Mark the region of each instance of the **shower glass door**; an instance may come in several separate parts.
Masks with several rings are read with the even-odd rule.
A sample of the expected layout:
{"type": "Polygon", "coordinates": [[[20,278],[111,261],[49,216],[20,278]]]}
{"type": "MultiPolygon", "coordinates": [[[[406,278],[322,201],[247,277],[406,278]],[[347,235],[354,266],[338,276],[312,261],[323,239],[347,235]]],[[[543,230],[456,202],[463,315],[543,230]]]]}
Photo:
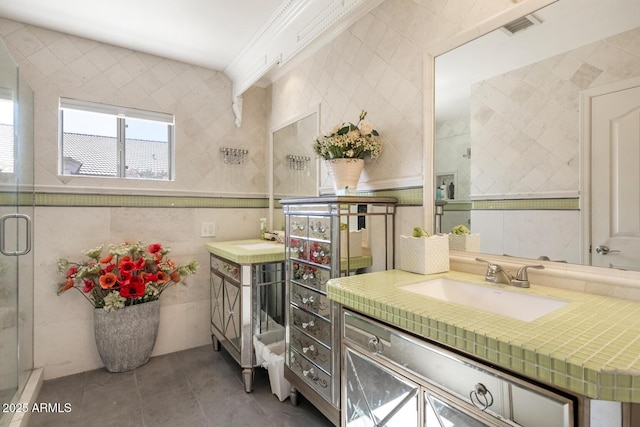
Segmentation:
{"type": "MultiPolygon", "coordinates": [[[[18,68],[4,45],[0,41],[0,400],[3,405],[8,402],[16,402],[33,366],[33,256],[31,252],[33,205],[33,92],[19,74],[18,68]]],[[[0,417],[0,425],[5,425],[8,420],[0,417]]]]}

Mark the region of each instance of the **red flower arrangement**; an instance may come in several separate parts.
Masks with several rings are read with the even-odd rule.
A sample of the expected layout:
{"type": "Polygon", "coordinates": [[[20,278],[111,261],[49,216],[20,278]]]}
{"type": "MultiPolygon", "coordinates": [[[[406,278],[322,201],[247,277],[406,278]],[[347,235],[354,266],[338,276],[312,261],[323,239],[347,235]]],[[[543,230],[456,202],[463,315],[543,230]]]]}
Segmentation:
{"type": "Polygon", "coordinates": [[[79,291],[97,308],[103,308],[108,311],[128,306],[157,300],[165,289],[174,284],[182,282],[182,277],[194,274],[198,266],[195,260],[183,266],[178,266],[166,255],[172,250],[157,243],[146,245],[142,242],[130,243],[126,242],[120,245],[110,245],[106,256],[102,256],[103,246],[82,253],[89,259],[80,263],[71,262],[60,257],[57,262],[59,272],[65,275],[65,281],[58,285],[58,295],[73,288],[79,291]]]}

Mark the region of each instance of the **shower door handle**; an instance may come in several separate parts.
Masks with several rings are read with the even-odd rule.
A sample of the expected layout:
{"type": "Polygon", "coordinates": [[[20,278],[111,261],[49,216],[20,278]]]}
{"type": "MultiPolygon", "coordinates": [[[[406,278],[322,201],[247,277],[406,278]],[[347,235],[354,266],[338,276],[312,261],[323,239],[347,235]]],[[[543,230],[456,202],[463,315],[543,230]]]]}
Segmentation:
{"type": "Polygon", "coordinates": [[[30,217],[25,214],[14,213],[5,215],[0,218],[0,253],[7,256],[19,256],[24,255],[30,252],[31,248],[31,237],[32,221],[30,217]],[[6,225],[6,221],[13,218],[17,220],[22,219],[26,221],[26,243],[24,251],[7,251],[5,245],[6,225]]]}

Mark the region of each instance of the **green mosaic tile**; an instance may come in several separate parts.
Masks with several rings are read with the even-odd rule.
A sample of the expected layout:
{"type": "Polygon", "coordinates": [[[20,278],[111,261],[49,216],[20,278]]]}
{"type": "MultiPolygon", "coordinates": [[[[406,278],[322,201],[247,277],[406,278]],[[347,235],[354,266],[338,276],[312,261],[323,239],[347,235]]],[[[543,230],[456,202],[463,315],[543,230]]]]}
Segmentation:
{"type": "Polygon", "coordinates": [[[571,377],[575,379],[576,378],[582,379],[583,377],[583,367],[572,364],[567,364],[567,374],[571,377]]]}
{"type": "Polygon", "coordinates": [[[554,385],[557,385],[566,388],[568,384],[567,383],[567,378],[565,374],[552,371],[551,372],[551,380],[554,385]]]}
{"type": "Polygon", "coordinates": [[[550,357],[549,355],[539,353],[535,355],[538,365],[544,368],[549,369],[551,368],[551,364],[550,357]]]}
{"type": "Polygon", "coordinates": [[[600,400],[614,400],[615,398],[615,389],[611,388],[606,388],[600,387],[598,395],[600,400]]]}
{"type": "Polygon", "coordinates": [[[627,402],[631,400],[632,393],[630,389],[626,389],[616,388],[614,391],[614,400],[619,401],[627,402]]]}
{"type": "MultiPolygon", "coordinates": [[[[251,198],[237,197],[209,197],[145,195],[117,194],[100,194],[86,193],[24,192],[18,193],[0,192],[0,206],[33,206],[104,207],[134,207],[157,208],[228,208],[245,209],[268,208],[270,200],[266,197],[251,198]]],[[[397,206],[422,206],[422,188],[409,188],[405,189],[389,190],[372,192],[368,195],[386,197],[394,197],[398,199],[397,206]]],[[[276,203],[276,208],[281,208],[280,204],[276,203]]]]}
{"type": "MultiPolygon", "coordinates": [[[[640,352],[640,342],[634,339],[640,326],[640,303],[554,288],[533,287],[525,292],[532,293],[542,292],[546,296],[569,299],[572,303],[555,313],[530,322],[515,321],[502,316],[484,313],[477,315],[480,310],[468,309],[457,305],[440,302],[436,303],[431,299],[396,291],[399,286],[425,280],[423,276],[394,270],[359,276],[358,282],[367,279],[368,286],[354,285],[356,278],[336,279],[340,285],[353,291],[371,306],[386,301],[385,312],[395,311],[394,323],[418,331],[424,336],[459,349],[488,362],[547,383],[598,399],[613,399],[618,389],[618,399],[640,402],[640,362],[635,360],[640,352]]],[[[447,277],[464,280],[468,277],[481,282],[483,278],[456,272],[449,272],[435,277],[447,277]]]]}
{"type": "Polygon", "coordinates": [[[68,193],[34,193],[35,206],[96,207],[144,207],[167,208],[268,208],[268,198],[198,197],[156,196],[140,195],[83,194],[68,193]]]}
{"type": "Polygon", "coordinates": [[[474,200],[472,203],[472,210],[579,210],[579,198],[552,198],[550,199],[519,199],[497,200],[474,200]]]}
{"type": "Polygon", "coordinates": [[[599,377],[599,384],[601,388],[609,388],[614,387],[616,382],[614,374],[609,374],[602,373],[599,377]]]}
{"type": "Polygon", "coordinates": [[[487,346],[489,349],[497,351],[498,349],[498,342],[496,339],[492,338],[487,338],[487,346]]]}
{"type": "Polygon", "coordinates": [[[551,382],[551,371],[549,370],[538,366],[537,369],[537,378],[542,381],[547,382],[551,382]]]}
{"type": "Polygon", "coordinates": [[[567,370],[566,362],[562,360],[555,359],[551,359],[551,369],[556,372],[564,374],[566,374],[567,370]]]}
{"type": "Polygon", "coordinates": [[[535,377],[537,374],[537,368],[535,364],[533,364],[525,362],[524,365],[524,374],[527,375],[531,377],[535,377]]]}
{"type": "Polygon", "coordinates": [[[632,387],[632,381],[631,377],[625,374],[617,374],[616,377],[616,385],[617,387],[630,388],[632,387]]]}
{"type": "Polygon", "coordinates": [[[472,203],[467,203],[457,202],[455,203],[449,203],[443,207],[445,212],[458,211],[470,211],[472,208],[472,203]]]}
{"type": "Polygon", "coordinates": [[[586,382],[592,383],[597,385],[598,381],[598,373],[592,369],[584,368],[584,378],[586,382]]]}
{"type": "Polygon", "coordinates": [[[594,396],[598,395],[598,386],[592,383],[586,382],[584,384],[583,392],[585,395],[594,396]]]}

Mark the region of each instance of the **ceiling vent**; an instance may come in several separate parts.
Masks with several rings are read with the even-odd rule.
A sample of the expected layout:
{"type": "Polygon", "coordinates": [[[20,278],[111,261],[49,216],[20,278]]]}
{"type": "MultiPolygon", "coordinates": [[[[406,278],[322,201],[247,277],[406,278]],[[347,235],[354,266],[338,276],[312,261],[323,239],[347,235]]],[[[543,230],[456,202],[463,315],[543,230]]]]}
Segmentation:
{"type": "Polygon", "coordinates": [[[531,14],[525,16],[515,20],[509,23],[502,27],[503,30],[509,34],[512,35],[519,32],[524,30],[534,25],[537,25],[543,23],[538,18],[531,14]]]}

